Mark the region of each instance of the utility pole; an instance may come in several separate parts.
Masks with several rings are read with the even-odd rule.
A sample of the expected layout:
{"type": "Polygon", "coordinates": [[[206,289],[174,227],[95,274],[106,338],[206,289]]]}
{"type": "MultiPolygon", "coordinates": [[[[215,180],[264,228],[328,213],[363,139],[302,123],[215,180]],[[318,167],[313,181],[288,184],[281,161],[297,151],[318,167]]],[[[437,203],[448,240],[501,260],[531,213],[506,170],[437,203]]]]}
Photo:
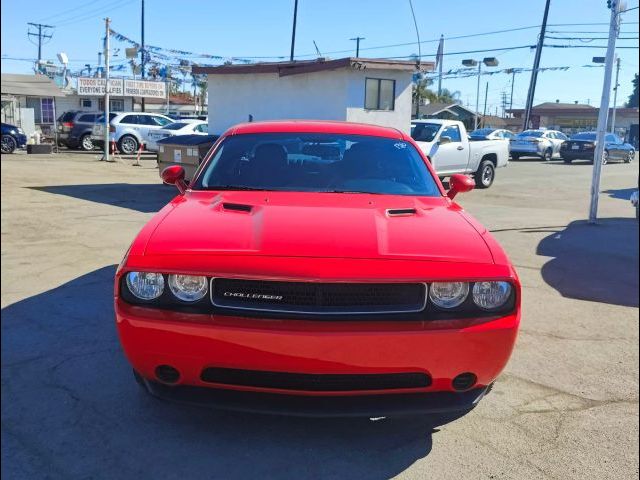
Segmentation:
{"type": "Polygon", "coordinates": [[[28,25],[34,27],[38,29],[38,33],[32,32],[28,32],[28,37],[38,37],[37,43],[38,49],[38,57],[37,64],[39,65],[41,61],[42,57],[42,49],[43,39],[48,39],[52,38],[52,34],[43,33],[43,29],[52,29],[56,27],[48,25],[37,23],[33,23],[29,22],[28,25]]]}
{"type": "Polygon", "coordinates": [[[589,216],[589,223],[593,224],[597,223],[597,214],[603,155],[604,155],[604,141],[606,133],[607,122],[611,87],[611,81],[615,51],[616,39],[618,35],[619,23],[619,12],[620,8],[618,0],[608,1],[611,12],[607,50],[605,60],[605,69],[601,100],[598,118],[596,144],[594,155],[593,170],[591,190],[591,198],[589,216]]]}
{"type": "MultiPolygon", "coordinates": [[[[145,0],[141,0],[141,79],[144,80],[145,78],[145,63],[146,59],[145,44],[145,0]]],[[[143,95],[141,98],[141,111],[145,113],[145,98],[143,95]]]]}
{"type": "Polygon", "coordinates": [[[546,1],[542,24],[535,55],[534,62],[527,99],[524,119],[523,130],[527,130],[529,127],[530,118],[534,99],[538,72],[540,61],[546,30],[548,14],[551,0],[546,0],[546,1]]]}
{"type": "Polygon", "coordinates": [[[437,54],[438,72],[438,97],[440,97],[442,93],[442,78],[444,46],[444,37],[441,33],[437,54]]]}
{"type": "Polygon", "coordinates": [[[617,96],[619,84],[618,79],[619,79],[620,65],[620,58],[616,55],[616,71],[615,84],[613,89],[614,93],[614,98],[612,111],[610,131],[611,133],[615,133],[616,107],[617,109],[617,96]]]}
{"type": "Polygon", "coordinates": [[[513,108],[513,99],[514,87],[516,70],[514,69],[512,69],[512,74],[511,91],[509,107],[511,111],[513,108]]]}
{"type": "Polygon", "coordinates": [[[110,70],[109,66],[110,56],[110,19],[108,16],[105,20],[106,33],[105,42],[105,49],[104,53],[105,59],[105,111],[104,116],[105,120],[104,133],[105,137],[104,144],[104,152],[103,159],[108,162],[110,161],[109,156],[109,152],[110,146],[109,141],[110,111],[109,113],[110,108],[109,101],[110,103],[109,84],[110,70]]]}
{"type": "Polygon", "coordinates": [[[359,58],[359,50],[360,40],[364,40],[366,38],[362,37],[357,37],[349,39],[352,41],[356,41],[356,58],[359,58]]]}
{"type": "Polygon", "coordinates": [[[294,61],[295,39],[296,32],[297,14],[298,4],[298,0],[295,0],[294,6],[293,25],[292,32],[291,47],[290,58],[290,62],[294,61]]]}

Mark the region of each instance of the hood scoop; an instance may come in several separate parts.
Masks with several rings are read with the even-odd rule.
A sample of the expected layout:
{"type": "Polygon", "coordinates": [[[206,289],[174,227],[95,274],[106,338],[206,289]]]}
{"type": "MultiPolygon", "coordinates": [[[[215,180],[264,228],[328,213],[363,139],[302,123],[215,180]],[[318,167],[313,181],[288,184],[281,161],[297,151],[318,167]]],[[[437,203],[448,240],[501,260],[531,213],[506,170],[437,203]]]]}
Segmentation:
{"type": "Polygon", "coordinates": [[[223,202],[221,207],[225,210],[232,211],[250,213],[252,210],[253,206],[245,204],[231,203],[227,202],[223,202]]]}
{"type": "Polygon", "coordinates": [[[417,214],[417,210],[414,208],[399,208],[397,209],[387,209],[386,213],[389,217],[406,216],[412,216],[417,214]]]}

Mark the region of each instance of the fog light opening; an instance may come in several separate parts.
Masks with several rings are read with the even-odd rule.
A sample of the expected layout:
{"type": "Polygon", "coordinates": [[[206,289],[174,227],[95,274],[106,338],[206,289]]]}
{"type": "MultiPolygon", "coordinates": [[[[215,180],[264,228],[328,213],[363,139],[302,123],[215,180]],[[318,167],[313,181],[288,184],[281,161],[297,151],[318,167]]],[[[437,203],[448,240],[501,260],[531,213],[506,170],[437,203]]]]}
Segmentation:
{"type": "Polygon", "coordinates": [[[180,378],[180,374],[178,370],[171,366],[167,365],[160,365],[156,367],[155,372],[156,378],[161,382],[167,384],[176,384],[180,378]]]}
{"type": "Polygon", "coordinates": [[[473,373],[469,372],[464,373],[460,374],[455,377],[452,382],[452,387],[457,391],[465,391],[470,389],[476,384],[477,380],[477,376],[473,373]]]}

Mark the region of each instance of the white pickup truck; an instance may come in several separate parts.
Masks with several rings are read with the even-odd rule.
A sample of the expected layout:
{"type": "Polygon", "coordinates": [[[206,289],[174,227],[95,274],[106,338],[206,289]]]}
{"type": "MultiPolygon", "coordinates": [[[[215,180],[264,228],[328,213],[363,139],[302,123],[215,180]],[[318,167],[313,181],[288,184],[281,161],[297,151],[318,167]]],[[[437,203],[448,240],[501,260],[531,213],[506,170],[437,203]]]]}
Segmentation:
{"type": "Polygon", "coordinates": [[[429,158],[438,175],[444,178],[456,173],[472,174],[478,188],[489,188],[495,179],[495,169],[506,166],[509,158],[509,140],[470,140],[464,124],[458,121],[436,119],[412,120],[411,136],[429,158]]]}

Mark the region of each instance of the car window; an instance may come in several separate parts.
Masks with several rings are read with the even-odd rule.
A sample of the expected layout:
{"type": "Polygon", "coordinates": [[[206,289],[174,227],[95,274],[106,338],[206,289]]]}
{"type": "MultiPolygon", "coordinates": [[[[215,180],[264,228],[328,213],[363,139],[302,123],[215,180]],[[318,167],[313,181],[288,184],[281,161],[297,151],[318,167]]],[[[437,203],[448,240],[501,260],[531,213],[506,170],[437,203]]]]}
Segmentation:
{"type": "Polygon", "coordinates": [[[434,140],[435,136],[440,129],[442,125],[435,123],[417,123],[411,134],[412,138],[417,141],[430,142],[434,140]]]}
{"type": "Polygon", "coordinates": [[[233,135],[225,138],[218,146],[194,183],[194,189],[216,190],[223,189],[296,191],[313,192],[339,192],[434,196],[441,195],[424,159],[411,143],[389,138],[354,135],[319,133],[262,133],[233,135]]]}
{"type": "Polygon", "coordinates": [[[619,143],[619,141],[617,137],[615,135],[611,134],[607,134],[605,138],[605,140],[607,143],[611,143],[615,144],[619,143]]]}
{"type": "Polygon", "coordinates": [[[70,111],[72,112],[66,112],[61,115],[58,120],[58,122],[71,122],[75,116],[77,112],[70,111]]]}
{"type": "Polygon", "coordinates": [[[559,132],[555,132],[556,138],[562,140],[568,140],[568,138],[564,133],[557,131],[559,132]]]}
{"type": "Polygon", "coordinates": [[[136,115],[125,115],[120,121],[120,123],[129,124],[137,124],[142,123],[138,120],[140,116],[136,115]]]}
{"type": "Polygon", "coordinates": [[[166,126],[174,122],[173,121],[173,120],[158,116],[153,116],[151,117],[155,125],[164,126],[166,126]]]}
{"type": "Polygon", "coordinates": [[[197,124],[195,131],[204,133],[208,133],[208,125],[206,124],[199,124],[198,126],[197,124]]]}
{"type": "Polygon", "coordinates": [[[444,137],[448,137],[450,138],[452,143],[454,143],[461,142],[461,138],[460,131],[458,126],[450,125],[452,126],[449,126],[445,127],[440,136],[440,138],[444,137]]]}
{"type": "Polygon", "coordinates": [[[543,135],[544,138],[553,139],[557,138],[556,137],[554,132],[545,132],[543,135]]]}
{"type": "Polygon", "coordinates": [[[188,124],[189,123],[179,122],[175,122],[167,125],[166,125],[164,129],[167,130],[179,130],[187,126],[188,124]]]}
{"type": "Polygon", "coordinates": [[[522,138],[525,137],[534,137],[538,138],[543,136],[544,132],[540,131],[532,130],[526,130],[517,135],[517,136],[522,138]]]}
{"type": "Polygon", "coordinates": [[[596,139],[596,133],[590,132],[581,132],[583,133],[578,133],[571,136],[571,140],[586,140],[595,141],[596,139]]]}
{"type": "Polygon", "coordinates": [[[81,115],[78,120],[80,122],[86,122],[91,123],[95,121],[96,114],[85,114],[83,115],[81,115]]]}
{"type": "Polygon", "coordinates": [[[138,123],[142,125],[149,126],[158,126],[159,124],[155,122],[154,117],[150,115],[138,115],[138,123]]]}

